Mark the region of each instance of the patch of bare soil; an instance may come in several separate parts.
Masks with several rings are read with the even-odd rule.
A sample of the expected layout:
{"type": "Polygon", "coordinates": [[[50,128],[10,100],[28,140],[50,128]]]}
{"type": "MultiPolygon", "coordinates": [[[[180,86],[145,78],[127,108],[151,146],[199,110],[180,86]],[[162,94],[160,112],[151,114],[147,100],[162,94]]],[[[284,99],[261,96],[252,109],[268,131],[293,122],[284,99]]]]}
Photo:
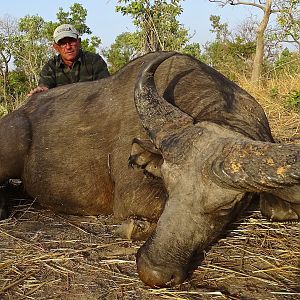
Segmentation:
{"type": "Polygon", "coordinates": [[[141,243],[122,240],[115,237],[114,232],[117,225],[111,217],[79,217],[59,215],[26,202],[15,207],[12,216],[7,220],[0,222],[0,299],[5,300],[30,299],[72,299],[76,300],[113,299],[150,299],[245,299],[300,299],[300,267],[299,224],[271,223],[262,218],[259,212],[253,211],[242,217],[228,231],[206,254],[204,260],[188,281],[172,289],[149,289],[138,279],[135,263],[135,254],[141,243]]]}

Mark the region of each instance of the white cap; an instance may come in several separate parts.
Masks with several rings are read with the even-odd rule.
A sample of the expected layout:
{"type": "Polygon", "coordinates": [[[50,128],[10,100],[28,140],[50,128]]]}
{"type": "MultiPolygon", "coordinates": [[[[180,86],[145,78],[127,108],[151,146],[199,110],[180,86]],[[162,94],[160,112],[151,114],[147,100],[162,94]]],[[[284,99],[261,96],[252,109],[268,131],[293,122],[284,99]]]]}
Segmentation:
{"type": "Polygon", "coordinates": [[[54,42],[57,43],[62,39],[66,37],[69,37],[77,39],[79,36],[79,34],[77,30],[72,25],[68,24],[63,24],[59,26],[54,30],[53,39],[54,37],[54,42]]]}

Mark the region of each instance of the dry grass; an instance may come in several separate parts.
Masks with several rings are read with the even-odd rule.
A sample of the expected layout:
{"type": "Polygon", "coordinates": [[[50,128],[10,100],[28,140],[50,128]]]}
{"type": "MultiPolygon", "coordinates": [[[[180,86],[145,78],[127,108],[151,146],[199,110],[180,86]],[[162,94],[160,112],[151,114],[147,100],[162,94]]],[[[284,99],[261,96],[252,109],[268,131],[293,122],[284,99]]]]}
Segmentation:
{"type": "Polygon", "coordinates": [[[263,107],[269,120],[273,135],[278,141],[289,141],[298,142],[300,139],[300,111],[292,110],[286,107],[286,97],[291,91],[296,90],[300,91],[300,73],[299,75],[291,76],[287,75],[283,78],[277,79],[272,79],[265,82],[259,86],[253,86],[249,81],[244,78],[240,78],[239,84],[257,99],[257,100],[263,107]],[[278,93],[273,99],[270,95],[273,89],[277,89],[278,93]]]}
{"type": "MultiPolygon", "coordinates": [[[[266,220],[255,210],[240,218],[216,244],[207,252],[204,260],[188,281],[173,289],[151,289],[144,286],[137,276],[135,262],[135,253],[141,243],[117,239],[113,234],[116,225],[111,217],[86,217],[62,216],[40,208],[34,204],[21,201],[21,205],[15,206],[12,217],[0,223],[0,300],[39,299],[118,299],[178,299],[242,299],[246,300],[263,299],[300,299],[300,266],[299,223],[271,223],[266,220]]],[[[284,95],[293,88],[300,89],[300,77],[290,78],[283,82],[267,82],[264,87],[253,87],[245,81],[241,80],[240,84],[256,97],[265,109],[270,121],[273,132],[277,139],[296,142],[300,139],[299,130],[299,113],[286,110],[282,98],[270,99],[268,92],[273,87],[278,88],[280,96],[284,95]]]]}
{"type": "Polygon", "coordinates": [[[150,289],[144,286],[137,277],[135,263],[135,253],[141,243],[116,239],[113,234],[116,225],[110,217],[79,217],[58,215],[46,210],[27,204],[15,209],[14,214],[10,219],[0,222],[0,299],[143,299],[295,299],[300,298],[299,280],[300,270],[299,259],[300,253],[298,224],[271,223],[263,219],[258,211],[253,211],[248,215],[242,217],[228,230],[227,235],[220,239],[207,253],[203,262],[188,281],[173,289],[150,289]]]}

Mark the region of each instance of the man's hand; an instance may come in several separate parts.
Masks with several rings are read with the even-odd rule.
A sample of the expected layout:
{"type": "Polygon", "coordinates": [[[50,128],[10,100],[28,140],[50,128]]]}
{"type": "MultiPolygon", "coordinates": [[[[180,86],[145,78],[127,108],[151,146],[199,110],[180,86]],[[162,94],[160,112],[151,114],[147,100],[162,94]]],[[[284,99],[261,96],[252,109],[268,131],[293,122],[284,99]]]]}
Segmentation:
{"type": "Polygon", "coordinates": [[[42,87],[37,87],[29,92],[27,96],[28,97],[30,97],[34,94],[47,91],[50,89],[48,87],[44,87],[40,86],[42,87]]]}

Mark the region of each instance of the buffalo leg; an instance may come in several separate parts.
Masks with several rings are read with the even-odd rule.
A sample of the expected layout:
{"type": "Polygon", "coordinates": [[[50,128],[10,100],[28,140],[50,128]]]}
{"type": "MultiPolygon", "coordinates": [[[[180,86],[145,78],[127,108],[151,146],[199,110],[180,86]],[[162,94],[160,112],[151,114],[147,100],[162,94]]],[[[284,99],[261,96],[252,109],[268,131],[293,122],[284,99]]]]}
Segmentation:
{"type": "Polygon", "coordinates": [[[261,193],[260,200],[260,209],[263,215],[269,219],[273,221],[294,221],[299,220],[300,216],[300,204],[298,204],[286,201],[275,195],[267,193],[261,193]]]}
{"type": "Polygon", "coordinates": [[[160,178],[150,177],[143,174],[142,170],[136,170],[132,169],[123,180],[116,180],[115,185],[114,206],[113,208],[114,214],[118,219],[125,220],[120,229],[119,234],[124,237],[136,240],[146,237],[151,234],[155,227],[155,225],[163,210],[167,197],[167,193],[160,178]]]}
{"type": "MultiPolygon", "coordinates": [[[[10,114],[11,115],[6,116],[0,120],[0,146],[1,144],[0,153],[0,185],[6,185],[10,178],[21,178],[24,166],[24,160],[31,143],[31,127],[28,119],[23,113],[15,111],[10,114]]],[[[8,216],[6,187],[1,187],[0,192],[0,219],[4,219],[8,216]]]]}
{"type": "Polygon", "coordinates": [[[20,178],[23,172],[25,156],[26,156],[31,144],[31,128],[30,123],[25,114],[15,111],[0,120],[0,146],[1,144],[0,153],[0,184],[5,182],[11,178],[20,178]]]}
{"type": "Polygon", "coordinates": [[[136,218],[129,218],[123,222],[115,232],[116,235],[122,238],[132,240],[146,240],[154,231],[156,227],[156,222],[151,222],[145,219],[143,220],[136,218]]]}

